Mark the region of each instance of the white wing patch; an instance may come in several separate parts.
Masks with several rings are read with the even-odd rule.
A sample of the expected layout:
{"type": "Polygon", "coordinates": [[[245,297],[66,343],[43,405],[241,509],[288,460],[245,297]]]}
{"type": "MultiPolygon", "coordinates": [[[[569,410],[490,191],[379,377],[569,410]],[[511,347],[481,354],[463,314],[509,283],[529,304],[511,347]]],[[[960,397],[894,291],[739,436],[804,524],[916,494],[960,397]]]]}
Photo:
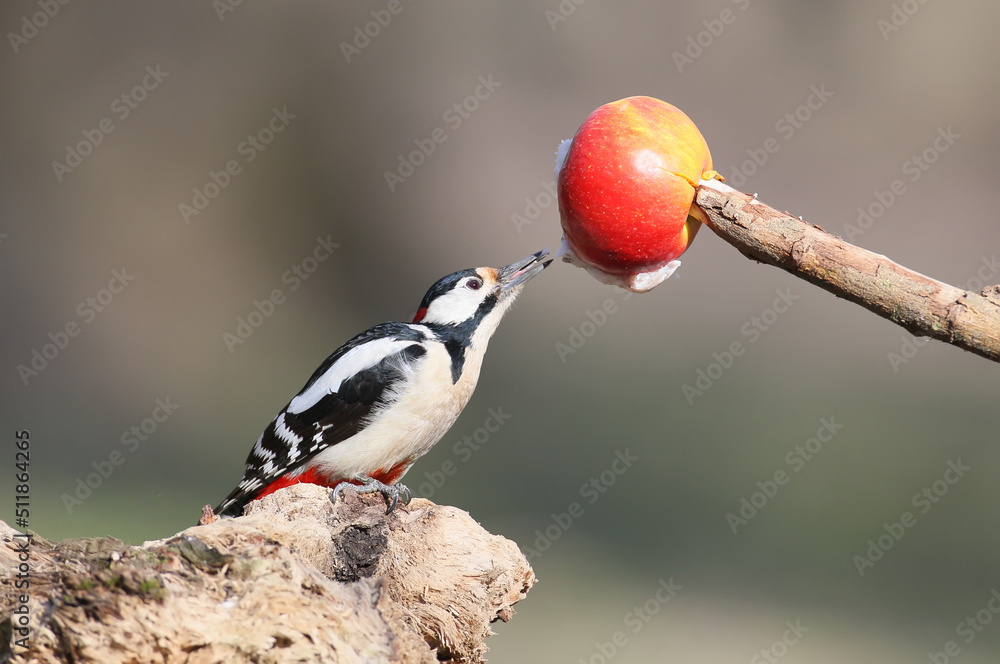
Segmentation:
{"type": "Polygon", "coordinates": [[[350,350],[339,359],[307,389],[292,399],[287,408],[288,413],[297,414],[303,412],[316,404],[326,395],[337,392],[344,380],[381,362],[386,357],[396,353],[416,343],[412,340],[402,340],[381,338],[370,341],[350,350]]]}

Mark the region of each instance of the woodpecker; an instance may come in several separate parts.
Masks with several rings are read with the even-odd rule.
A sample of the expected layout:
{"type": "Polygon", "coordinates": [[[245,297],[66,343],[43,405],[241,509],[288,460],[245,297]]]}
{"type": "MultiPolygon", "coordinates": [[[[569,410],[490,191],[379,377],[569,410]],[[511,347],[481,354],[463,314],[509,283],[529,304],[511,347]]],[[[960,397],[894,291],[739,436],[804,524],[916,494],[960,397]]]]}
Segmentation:
{"type": "Polygon", "coordinates": [[[242,480],[213,511],[220,516],[240,516],[248,503],[295,483],[311,483],[335,488],[334,498],[347,483],[357,485],[360,493],[382,492],[391,513],[401,496],[407,503],[410,491],[397,481],[449,430],[473,394],[487,347],[501,320],[527,282],[551,263],[544,250],[500,269],[483,267],[461,270],[439,280],[427,291],[411,323],[389,322],[377,325],[347,341],[323,362],[300,391],[267,426],[248,455],[242,480]]]}

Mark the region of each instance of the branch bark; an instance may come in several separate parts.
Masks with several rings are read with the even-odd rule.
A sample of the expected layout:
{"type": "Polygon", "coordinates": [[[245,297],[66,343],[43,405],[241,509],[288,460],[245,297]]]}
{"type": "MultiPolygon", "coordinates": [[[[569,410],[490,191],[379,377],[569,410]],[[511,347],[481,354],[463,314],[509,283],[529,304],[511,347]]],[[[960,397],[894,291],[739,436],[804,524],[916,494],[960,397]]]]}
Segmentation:
{"type": "Polygon", "coordinates": [[[715,180],[701,180],[695,202],[705,214],[707,225],[718,235],[751,259],[778,267],[896,323],[915,335],[932,337],[995,361],[1000,361],[1000,286],[989,286],[978,295],[941,282],[906,268],[883,256],[848,243],[817,226],[776,210],[756,199],[715,180]]]}
{"type": "MultiPolygon", "coordinates": [[[[170,538],[132,547],[112,538],[89,538],[52,543],[36,537],[30,551],[30,633],[27,650],[0,643],[0,662],[133,664],[146,663],[220,664],[316,662],[483,663],[490,622],[511,619],[513,607],[536,581],[529,564],[513,542],[488,533],[465,512],[418,499],[387,516],[382,498],[345,491],[334,505],[328,498],[329,489],[300,483],[251,504],[248,516],[190,528],[170,538]]],[[[13,584],[18,558],[11,528],[0,521],[0,632],[8,635],[19,592],[13,584]]]]}

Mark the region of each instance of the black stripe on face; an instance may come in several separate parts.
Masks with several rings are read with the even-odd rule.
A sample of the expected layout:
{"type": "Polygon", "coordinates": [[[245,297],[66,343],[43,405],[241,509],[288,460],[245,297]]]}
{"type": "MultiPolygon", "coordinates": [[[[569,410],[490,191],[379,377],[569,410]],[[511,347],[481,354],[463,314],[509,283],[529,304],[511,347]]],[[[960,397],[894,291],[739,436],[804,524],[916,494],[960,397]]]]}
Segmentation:
{"type": "Polygon", "coordinates": [[[473,335],[486,316],[496,307],[499,300],[499,290],[492,277],[481,275],[478,268],[468,268],[443,277],[428,290],[418,308],[420,324],[430,328],[444,345],[451,359],[451,376],[454,385],[462,376],[466,354],[466,349],[470,346],[473,335]],[[423,315],[435,301],[458,288],[468,277],[476,277],[484,282],[482,299],[473,315],[459,323],[447,323],[423,320],[423,315]]]}
{"type": "Polygon", "coordinates": [[[467,348],[471,345],[472,337],[485,317],[497,306],[499,299],[497,292],[487,294],[472,317],[458,324],[449,324],[427,323],[427,327],[431,328],[444,345],[451,359],[451,374],[454,385],[460,379],[463,371],[467,348]]]}

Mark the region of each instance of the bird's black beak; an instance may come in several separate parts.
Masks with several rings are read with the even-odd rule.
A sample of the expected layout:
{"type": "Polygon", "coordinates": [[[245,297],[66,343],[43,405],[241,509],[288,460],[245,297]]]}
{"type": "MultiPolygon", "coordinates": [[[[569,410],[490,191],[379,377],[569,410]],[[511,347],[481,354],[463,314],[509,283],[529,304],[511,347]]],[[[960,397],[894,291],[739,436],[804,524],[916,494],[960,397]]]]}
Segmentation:
{"type": "Polygon", "coordinates": [[[497,270],[498,281],[503,291],[509,291],[522,285],[543,270],[551,263],[551,259],[545,260],[549,253],[548,249],[544,249],[532,255],[497,270]]]}

